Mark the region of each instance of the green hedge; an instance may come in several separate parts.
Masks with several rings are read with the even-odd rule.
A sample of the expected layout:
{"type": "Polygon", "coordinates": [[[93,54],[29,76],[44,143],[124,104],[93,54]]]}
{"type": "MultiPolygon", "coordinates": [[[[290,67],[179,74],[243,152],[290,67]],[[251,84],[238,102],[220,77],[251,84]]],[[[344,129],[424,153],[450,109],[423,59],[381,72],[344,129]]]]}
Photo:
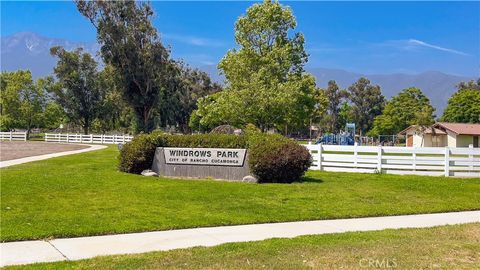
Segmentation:
{"type": "Polygon", "coordinates": [[[260,182],[273,182],[286,183],[299,180],[311,163],[311,157],[307,149],[278,134],[266,134],[248,130],[246,135],[210,134],[180,135],[173,135],[157,132],[137,136],[130,142],[125,145],[120,152],[119,170],[130,173],[138,173],[151,167],[156,147],[228,148],[244,148],[248,149],[250,170],[258,178],[260,182]]]}

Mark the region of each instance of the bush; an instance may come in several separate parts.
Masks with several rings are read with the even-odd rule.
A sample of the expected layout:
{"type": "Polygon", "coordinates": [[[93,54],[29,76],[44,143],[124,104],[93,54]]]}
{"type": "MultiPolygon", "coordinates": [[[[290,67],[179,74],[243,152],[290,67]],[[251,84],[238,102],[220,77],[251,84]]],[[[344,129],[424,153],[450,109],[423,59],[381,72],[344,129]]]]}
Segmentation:
{"type": "Polygon", "coordinates": [[[164,134],[158,136],[157,140],[160,138],[164,138],[165,144],[158,143],[159,146],[172,147],[213,148],[246,148],[247,144],[244,136],[240,136],[227,134],[205,134],[183,135],[170,135],[164,134]]]}
{"type": "Polygon", "coordinates": [[[278,134],[265,134],[253,129],[248,129],[243,136],[224,134],[206,134],[184,135],[173,135],[156,132],[140,135],[134,138],[131,142],[126,144],[120,152],[120,158],[119,169],[124,172],[135,173],[139,173],[143,170],[150,168],[152,164],[156,147],[212,148],[248,148],[249,164],[251,172],[263,183],[289,183],[299,180],[308,169],[311,164],[311,156],[306,148],[278,134]]]}
{"type": "Polygon", "coordinates": [[[159,132],[154,132],[150,134],[143,134],[136,137],[130,142],[124,145],[124,146],[120,152],[119,161],[119,170],[124,172],[140,174],[143,170],[151,168],[155,151],[157,147],[174,147],[197,148],[246,148],[247,144],[244,136],[240,136],[224,134],[206,134],[184,135],[172,135],[159,132]]]}
{"type": "Polygon", "coordinates": [[[250,169],[254,175],[258,178],[259,182],[264,183],[289,183],[300,180],[301,178],[311,165],[312,161],[309,151],[304,147],[290,140],[270,135],[261,140],[257,139],[259,143],[254,143],[249,149],[249,161],[250,169]]]}
{"type": "Polygon", "coordinates": [[[147,134],[144,134],[137,136],[130,142],[124,145],[120,152],[119,161],[119,170],[125,172],[140,174],[142,171],[151,167],[156,147],[154,140],[153,141],[154,136],[147,134]]]}

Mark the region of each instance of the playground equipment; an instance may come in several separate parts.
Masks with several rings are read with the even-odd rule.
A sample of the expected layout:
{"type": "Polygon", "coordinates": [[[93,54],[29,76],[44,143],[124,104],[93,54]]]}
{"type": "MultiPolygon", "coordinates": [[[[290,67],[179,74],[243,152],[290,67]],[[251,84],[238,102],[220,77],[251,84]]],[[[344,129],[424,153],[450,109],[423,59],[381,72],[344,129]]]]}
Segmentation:
{"type": "Polygon", "coordinates": [[[323,144],[338,145],[354,145],[355,143],[355,129],[356,131],[355,123],[347,123],[345,127],[345,131],[344,131],[339,134],[326,134],[320,137],[320,138],[317,142],[317,144],[321,143],[323,144]]]}
{"type": "Polygon", "coordinates": [[[379,135],[378,138],[378,142],[380,145],[391,146],[397,145],[399,143],[399,139],[397,135],[379,135]]]}

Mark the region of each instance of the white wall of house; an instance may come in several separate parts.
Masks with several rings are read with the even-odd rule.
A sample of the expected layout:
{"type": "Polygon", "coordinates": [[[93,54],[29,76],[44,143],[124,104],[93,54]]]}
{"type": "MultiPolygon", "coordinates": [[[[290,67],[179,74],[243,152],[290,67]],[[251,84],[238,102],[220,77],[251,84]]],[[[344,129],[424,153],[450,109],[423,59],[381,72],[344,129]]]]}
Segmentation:
{"type": "Polygon", "coordinates": [[[474,144],[474,137],[476,136],[470,135],[459,135],[449,130],[445,130],[447,134],[441,134],[438,131],[434,136],[431,134],[422,134],[415,130],[411,129],[406,132],[406,138],[408,139],[409,136],[412,136],[412,147],[446,147],[444,146],[453,147],[467,147],[474,144]]]}
{"type": "Polygon", "coordinates": [[[424,134],[422,140],[422,136],[423,135],[414,133],[413,136],[413,147],[442,147],[447,146],[447,135],[438,135],[432,136],[432,134],[424,134]]]}
{"type": "Polygon", "coordinates": [[[411,146],[416,147],[423,147],[424,143],[425,142],[421,140],[423,140],[421,135],[416,133],[414,133],[413,136],[413,145],[411,146]]]}
{"type": "Polygon", "coordinates": [[[447,146],[451,147],[455,147],[457,146],[457,142],[456,139],[457,135],[456,134],[451,132],[447,130],[447,146]]]}
{"type": "Polygon", "coordinates": [[[447,146],[447,135],[440,134],[436,134],[438,135],[432,136],[432,146],[435,147],[443,147],[447,146]]]}
{"type": "Polygon", "coordinates": [[[467,147],[471,144],[473,144],[473,136],[471,135],[457,135],[457,143],[456,147],[467,147]]]}

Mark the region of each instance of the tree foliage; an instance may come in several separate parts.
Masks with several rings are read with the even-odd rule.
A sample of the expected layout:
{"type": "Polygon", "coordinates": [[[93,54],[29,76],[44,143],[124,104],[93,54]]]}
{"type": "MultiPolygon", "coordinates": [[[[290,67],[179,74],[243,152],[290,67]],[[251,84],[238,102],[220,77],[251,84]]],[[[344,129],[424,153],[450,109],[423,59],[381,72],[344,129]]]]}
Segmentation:
{"type": "Polygon", "coordinates": [[[314,109],[311,116],[312,123],[320,123],[325,119],[327,115],[328,107],[330,103],[326,94],[325,90],[317,88],[314,92],[313,96],[314,104],[314,109]]]}
{"type": "Polygon", "coordinates": [[[123,96],[132,108],[138,120],[137,127],[138,131],[151,131],[154,127],[153,117],[155,108],[158,104],[160,96],[163,90],[168,62],[169,54],[160,41],[157,31],[153,26],[151,22],[153,11],[149,3],[137,3],[133,1],[89,1],[77,0],[76,5],[81,14],[90,20],[97,30],[97,39],[101,45],[101,54],[105,63],[111,65],[117,72],[123,96]]]}
{"type": "Polygon", "coordinates": [[[327,127],[326,131],[334,133],[338,132],[342,128],[339,124],[339,115],[341,107],[342,100],[348,96],[345,90],[341,90],[335,80],[328,81],[328,87],[324,90],[326,98],[328,101],[327,111],[328,113],[325,123],[327,127]]]}
{"type": "Polygon", "coordinates": [[[434,113],[435,109],[431,106],[430,101],[427,96],[425,96],[421,90],[417,88],[410,88],[405,89],[388,101],[383,111],[382,115],[377,116],[374,121],[374,127],[370,133],[372,135],[392,135],[397,133],[411,125],[429,126],[434,123],[434,113]]]}
{"type": "Polygon", "coordinates": [[[27,130],[27,136],[29,136],[30,130],[34,127],[38,127],[42,125],[43,121],[43,110],[47,101],[44,86],[44,80],[38,80],[35,84],[30,71],[19,70],[14,72],[2,72],[0,76],[0,116],[1,130],[10,130],[16,128],[22,128],[27,130]]]}
{"type": "Polygon", "coordinates": [[[63,107],[66,114],[70,120],[82,126],[85,134],[88,134],[92,123],[99,113],[104,97],[104,88],[101,86],[99,73],[97,70],[97,64],[91,55],[87,53],[83,53],[82,49],[78,49],[74,51],[69,52],[60,47],[52,47],[51,54],[59,58],[56,66],[54,72],[58,81],[54,86],[50,88],[55,95],[57,102],[63,107]]]}
{"type": "Polygon", "coordinates": [[[338,123],[339,129],[340,130],[345,127],[347,123],[350,123],[354,121],[354,116],[352,106],[346,101],[344,101],[340,106],[338,123]]]}
{"type": "Polygon", "coordinates": [[[464,90],[468,89],[475,90],[480,90],[480,78],[475,81],[476,80],[471,80],[467,82],[465,82],[463,81],[458,84],[457,87],[458,90],[464,90]]]}
{"type": "Polygon", "coordinates": [[[183,132],[188,132],[190,116],[197,107],[197,101],[201,98],[208,95],[221,91],[221,87],[218,83],[212,82],[208,74],[198,69],[191,68],[182,62],[174,62],[172,61],[168,72],[169,76],[167,83],[166,91],[163,92],[159,102],[158,110],[161,126],[173,126],[177,127],[183,132]]]}
{"type": "Polygon", "coordinates": [[[312,97],[315,86],[315,81],[313,77],[304,73],[303,67],[307,60],[307,55],[304,50],[304,39],[301,33],[289,34],[296,26],[296,21],[290,8],[284,7],[277,2],[266,1],[260,4],[255,4],[248,9],[245,15],[239,18],[235,25],[235,38],[238,48],[229,50],[218,66],[226,78],[226,90],[207,98],[201,99],[198,104],[199,109],[192,115],[192,125],[198,124],[203,127],[221,124],[228,124],[236,126],[243,126],[248,123],[252,123],[264,130],[275,128],[279,129],[296,128],[307,125],[315,103],[312,97]]]}
{"type": "Polygon", "coordinates": [[[460,84],[459,86],[459,90],[455,93],[449,98],[447,106],[442,117],[442,121],[450,122],[467,123],[480,123],[480,86],[477,81],[477,84],[472,83],[466,84],[467,86],[460,84]],[[472,87],[471,89],[464,87],[472,87]]]}
{"type": "Polygon", "coordinates": [[[360,78],[359,80],[348,88],[348,97],[351,102],[352,106],[353,117],[357,128],[362,136],[364,134],[372,128],[375,117],[381,114],[385,104],[385,99],[381,92],[380,86],[376,85],[372,85],[368,79],[364,78],[360,78]]]}

